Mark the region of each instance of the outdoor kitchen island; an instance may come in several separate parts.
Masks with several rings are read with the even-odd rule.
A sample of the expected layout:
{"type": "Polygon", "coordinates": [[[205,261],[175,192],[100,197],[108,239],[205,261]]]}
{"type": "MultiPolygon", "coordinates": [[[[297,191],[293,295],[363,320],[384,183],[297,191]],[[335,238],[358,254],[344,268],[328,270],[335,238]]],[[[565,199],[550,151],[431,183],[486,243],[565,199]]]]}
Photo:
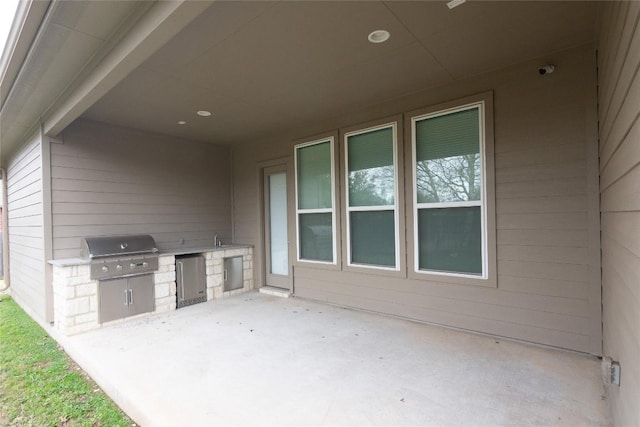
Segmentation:
{"type": "Polygon", "coordinates": [[[186,248],[160,252],[158,259],[158,269],[153,272],[153,310],[145,313],[112,321],[100,323],[99,308],[99,281],[91,278],[90,270],[91,260],[78,258],[50,260],[53,270],[54,327],[64,335],[70,335],[98,328],[102,326],[121,322],[155,313],[171,311],[176,309],[176,279],[175,258],[180,255],[197,254],[204,256],[206,261],[206,286],[207,300],[218,299],[253,290],[253,249],[252,245],[231,244],[220,247],[186,248]],[[224,259],[242,257],[243,287],[224,292],[224,259]]]}

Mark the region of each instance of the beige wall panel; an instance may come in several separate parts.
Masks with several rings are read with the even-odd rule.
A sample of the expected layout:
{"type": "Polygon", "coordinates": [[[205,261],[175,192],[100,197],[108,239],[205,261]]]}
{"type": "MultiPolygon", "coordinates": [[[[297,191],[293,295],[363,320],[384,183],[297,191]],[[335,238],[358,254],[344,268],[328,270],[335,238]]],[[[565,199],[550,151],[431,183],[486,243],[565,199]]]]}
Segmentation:
{"type": "Polygon", "coordinates": [[[518,261],[543,262],[556,262],[570,264],[585,264],[587,261],[587,252],[586,248],[548,246],[532,246],[510,245],[500,245],[497,250],[497,256],[498,260],[518,261]]]}
{"type": "Polygon", "coordinates": [[[496,199],[496,206],[498,214],[503,213],[550,213],[573,212],[584,212],[587,208],[587,199],[586,195],[570,195],[565,196],[551,196],[527,198],[509,198],[505,199],[499,198],[496,199]]]}
{"type": "Polygon", "coordinates": [[[542,150],[538,148],[511,152],[496,153],[495,158],[496,169],[498,170],[504,167],[510,167],[508,168],[536,165],[545,165],[569,162],[585,159],[585,153],[584,146],[580,144],[572,144],[560,146],[552,150],[542,150]]]}
{"type": "Polygon", "coordinates": [[[9,277],[12,294],[18,303],[30,314],[41,323],[46,320],[47,312],[44,268],[45,264],[42,183],[43,179],[41,138],[38,132],[9,160],[7,170],[7,194],[8,204],[7,208],[8,218],[7,230],[9,245],[9,277]]]}
{"type": "Polygon", "coordinates": [[[496,181],[502,184],[535,181],[551,181],[567,179],[586,176],[586,166],[584,162],[580,161],[573,161],[568,163],[549,165],[538,165],[527,167],[504,167],[496,171],[496,181]]]}
{"type": "MultiPolygon", "coordinates": [[[[640,395],[640,375],[637,370],[637,356],[640,352],[640,336],[637,325],[640,321],[640,312],[623,309],[607,312],[605,309],[604,336],[605,354],[620,362],[621,366],[624,371],[621,375],[621,387],[610,387],[608,391],[616,425],[638,425],[633,422],[640,416],[637,401],[634,397],[640,395]],[[624,423],[620,420],[632,420],[632,423],[624,423]]],[[[608,284],[603,290],[603,303],[606,308],[614,306],[622,301],[633,301],[632,297],[628,292],[633,283],[622,286],[624,280],[618,275],[616,270],[608,268],[603,268],[603,283],[608,284]]]]}
{"type": "Polygon", "coordinates": [[[640,111],[640,72],[636,72],[630,86],[625,94],[623,103],[617,111],[614,117],[612,116],[611,121],[605,124],[606,129],[601,132],[601,141],[607,141],[602,144],[600,153],[601,163],[606,164],[622,142],[638,118],[638,111],[640,111]],[[606,126],[610,122],[611,126],[606,126]]]}
{"type": "MultiPolygon", "coordinates": [[[[454,285],[450,283],[415,280],[406,280],[370,275],[366,283],[362,281],[361,275],[354,273],[346,273],[342,274],[334,271],[326,277],[333,283],[325,286],[333,287],[338,286],[333,293],[341,293],[339,289],[340,284],[356,287],[364,287],[372,289],[376,292],[385,292],[385,294],[396,291],[412,299],[412,304],[419,304],[422,298],[426,299],[435,298],[442,300],[459,300],[468,303],[476,302],[488,305],[504,306],[512,308],[516,307],[532,311],[561,314],[565,313],[565,307],[570,306],[570,314],[580,317],[588,317],[589,309],[584,300],[572,298],[565,298],[559,299],[553,296],[529,294],[525,296],[509,291],[498,289],[493,289],[489,292],[482,288],[462,285],[454,285]],[[389,286],[390,282],[394,286],[389,286]]],[[[298,267],[297,278],[308,280],[320,280],[315,269],[298,267]]]]}
{"type": "Polygon", "coordinates": [[[509,245],[536,246],[578,247],[583,248],[587,247],[588,243],[583,231],[577,230],[507,230],[498,228],[497,235],[498,245],[506,244],[509,245]]]}
{"type": "MultiPolygon", "coordinates": [[[[640,282],[640,265],[638,262],[638,257],[615,240],[604,234],[602,240],[603,256],[602,260],[603,270],[610,271],[615,271],[617,276],[620,281],[617,285],[626,288],[624,293],[631,297],[631,300],[640,301],[640,287],[634,285],[640,282]]],[[[638,337],[640,340],[640,333],[638,337]]]]}
{"type": "Polygon", "coordinates": [[[603,316],[604,353],[621,363],[621,385],[608,387],[608,392],[615,425],[640,425],[640,327],[640,229],[640,159],[638,126],[640,111],[640,77],[638,73],[640,62],[640,4],[636,2],[615,2],[607,5],[601,21],[599,48],[600,67],[598,84],[599,88],[600,156],[601,183],[603,316]]]}
{"type": "MultiPolygon", "coordinates": [[[[41,199],[42,189],[42,180],[35,180],[23,186],[16,185],[11,189],[8,190],[9,193],[7,197],[8,201],[10,204],[31,196],[37,196],[41,199]]],[[[40,172],[39,170],[34,172],[35,175],[40,172]]]]}
{"type": "Polygon", "coordinates": [[[582,212],[570,212],[572,213],[530,214],[501,214],[497,216],[497,221],[500,225],[500,229],[544,229],[551,230],[555,229],[562,230],[583,230],[587,228],[587,221],[586,214],[582,212]]]}
{"type": "Polygon", "coordinates": [[[308,282],[308,287],[302,285],[299,291],[301,297],[314,299],[349,307],[360,307],[364,304],[367,310],[380,313],[387,313],[410,319],[421,319],[426,322],[463,329],[474,330],[481,330],[486,333],[511,338],[523,336],[530,336],[539,343],[559,347],[568,346],[572,349],[579,349],[579,351],[587,351],[588,345],[588,337],[556,330],[542,329],[524,325],[449,312],[428,309],[423,306],[415,306],[402,303],[397,303],[392,300],[384,301],[370,299],[361,295],[354,295],[334,294],[321,290],[320,284],[326,282],[314,280],[308,282]]]}
{"type": "Polygon", "coordinates": [[[9,188],[19,183],[23,178],[33,178],[30,173],[35,170],[40,169],[41,165],[39,160],[41,156],[39,145],[30,145],[26,147],[23,147],[23,151],[18,152],[7,168],[7,173],[12,175],[13,179],[11,183],[6,183],[9,188]]]}
{"type": "MultiPolygon", "coordinates": [[[[568,316],[547,311],[536,311],[495,304],[490,304],[431,295],[419,304],[415,304],[417,294],[405,291],[404,287],[399,289],[386,287],[366,287],[366,299],[375,304],[383,304],[393,301],[398,308],[392,314],[406,317],[403,313],[405,307],[417,306],[421,309],[432,311],[441,311],[453,313],[462,308],[462,312],[473,309],[474,316],[479,318],[529,326],[584,335],[588,334],[588,324],[585,319],[577,316],[568,316]]],[[[298,277],[299,285],[303,289],[308,280],[309,284],[315,281],[315,287],[319,287],[322,281],[322,287],[326,292],[337,295],[342,295],[352,298],[364,295],[358,280],[344,280],[333,273],[328,274],[325,280],[320,280],[312,274],[310,278],[302,273],[298,277]]],[[[298,288],[297,293],[304,292],[298,288]]]]}
{"type": "MultiPolygon", "coordinates": [[[[595,107],[595,73],[583,73],[595,67],[595,53],[591,45],[554,55],[557,72],[545,79],[535,73],[540,59],[374,106],[364,111],[347,112],[334,119],[298,128],[294,123],[289,133],[234,147],[234,229],[236,240],[256,245],[254,273],[257,286],[261,285],[263,255],[260,232],[258,171],[260,162],[291,155],[294,142],[319,134],[492,90],[494,94],[495,157],[498,264],[498,288],[492,288],[380,276],[373,269],[369,274],[294,266],[294,291],[296,295],[436,323],[598,354],[602,345],[599,334],[594,333],[593,323],[600,323],[600,288],[598,280],[593,281],[587,271],[601,268],[587,254],[599,250],[599,242],[589,236],[598,234],[597,225],[588,219],[589,193],[596,193],[597,171],[587,161],[588,144],[596,144],[596,130],[587,124],[595,107]]],[[[596,208],[591,216],[599,216],[596,208]]]]}
{"type": "Polygon", "coordinates": [[[587,280],[587,265],[552,263],[529,262],[507,261],[500,261],[498,264],[499,271],[503,274],[512,276],[556,280],[573,281],[583,283],[587,280]]]}
{"type": "Polygon", "coordinates": [[[496,197],[500,199],[528,197],[539,197],[556,196],[575,195],[585,192],[586,188],[585,177],[581,177],[568,179],[556,179],[552,181],[539,181],[511,183],[500,183],[496,185],[496,197]]]}
{"type": "MultiPolygon", "coordinates": [[[[42,190],[42,181],[36,177],[41,172],[40,168],[34,168],[24,177],[20,178],[9,187],[8,188],[8,193],[7,198],[9,202],[12,202],[32,194],[39,194],[42,190]]],[[[39,163],[41,158],[36,158],[39,163]]],[[[25,171],[23,170],[19,172],[25,171]]]]}
{"type": "Polygon", "coordinates": [[[41,200],[41,196],[38,192],[34,192],[26,196],[13,200],[12,203],[15,209],[18,209],[38,204],[41,200]]]}
{"type": "Polygon", "coordinates": [[[13,193],[18,190],[29,186],[36,182],[41,183],[37,178],[37,172],[41,170],[41,158],[39,153],[34,153],[30,159],[24,159],[30,161],[22,168],[15,170],[14,180],[8,185],[8,189],[12,197],[16,197],[13,193]]]}
{"type": "Polygon", "coordinates": [[[638,258],[640,258],[640,218],[636,212],[602,212],[602,227],[603,231],[606,235],[631,252],[638,258]]]}
{"type": "Polygon", "coordinates": [[[600,179],[601,191],[605,191],[615,182],[635,166],[640,164],[640,137],[640,119],[635,121],[633,126],[629,133],[625,138],[623,142],[614,153],[607,164],[602,167],[600,179]]]}
{"type": "Polygon", "coordinates": [[[568,151],[575,142],[575,134],[584,132],[584,112],[580,103],[570,104],[558,104],[557,99],[555,104],[548,105],[546,111],[538,112],[531,117],[522,117],[514,112],[510,112],[513,117],[504,117],[496,124],[500,125],[503,122],[517,124],[528,129],[526,137],[523,137],[514,127],[500,135],[511,140],[510,144],[497,147],[496,153],[502,157],[508,154],[516,156],[518,151],[537,152],[543,152],[550,149],[555,150],[565,145],[568,151]],[[551,135],[547,131],[549,125],[554,131],[551,135]]]}
{"type": "Polygon", "coordinates": [[[601,205],[602,211],[640,211],[640,184],[640,164],[638,164],[619,180],[605,190],[601,195],[601,205]]]}
{"type": "Polygon", "coordinates": [[[602,120],[601,136],[606,135],[611,131],[611,127],[616,115],[620,109],[631,86],[640,60],[640,38],[637,33],[638,17],[638,4],[630,7],[625,21],[619,24],[618,29],[623,37],[616,48],[617,50],[617,56],[611,66],[608,73],[603,76],[606,80],[601,92],[602,96],[601,101],[600,112],[602,120]],[[628,13],[635,13],[634,17],[628,13]]]}
{"type": "MultiPolygon", "coordinates": [[[[613,27],[616,20],[616,14],[618,13],[621,2],[605,2],[601,7],[598,23],[599,27],[599,42],[600,46],[609,46],[611,43],[611,38],[613,37],[614,29],[613,27]]],[[[609,57],[614,54],[612,49],[606,49],[598,53],[598,65],[602,76],[605,76],[606,68],[610,64],[609,57]]]]}
{"type": "Polygon", "coordinates": [[[80,120],[66,129],[62,137],[62,143],[52,143],[51,150],[53,248],[54,258],[78,257],[81,239],[88,235],[151,234],[161,250],[167,250],[212,245],[215,232],[224,240],[231,241],[231,208],[229,150],[225,147],[187,141],[80,120]],[[185,239],[185,245],[180,245],[180,239],[185,239]]]}
{"type": "Polygon", "coordinates": [[[633,61],[633,58],[639,53],[633,51],[631,45],[638,20],[638,8],[640,8],[640,3],[634,1],[626,2],[616,2],[618,14],[617,20],[610,29],[616,31],[617,41],[615,48],[610,51],[606,52],[606,58],[604,58],[604,63],[599,71],[606,78],[600,90],[601,96],[600,115],[606,119],[615,89],[618,87],[617,83],[624,66],[625,61],[633,61]]]}

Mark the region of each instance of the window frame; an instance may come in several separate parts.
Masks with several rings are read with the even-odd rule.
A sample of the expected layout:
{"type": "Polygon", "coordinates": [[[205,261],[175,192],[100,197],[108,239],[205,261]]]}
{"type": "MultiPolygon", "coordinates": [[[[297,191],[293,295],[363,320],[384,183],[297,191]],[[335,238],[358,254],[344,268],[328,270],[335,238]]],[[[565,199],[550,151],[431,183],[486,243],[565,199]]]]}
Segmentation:
{"type": "Polygon", "coordinates": [[[296,248],[295,264],[309,266],[327,267],[340,268],[340,255],[338,237],[339,226],[337,212],[339,212],[338,195],[336,187],[337,180],[336,159],[337,151],[335,147],[336,138],[335,134],[325,136],[311,139],[294,145],[294,187],[295,197],[294,201],[296,248]],[[330,150],[331,184],[331,194],[332,208],[299,209],[298,156],[298,150],[307,147],[329,142],[330,150]],[[331,213],[332,225],[332,261],[326,261],[301,258],[300,231],[300,214],[305,214],[322,213],[331,213]]]}
{"type": "Polygon", "coordinates": [[[400,235],[400,196],[399,192],[400,184],[398,143],[399,127],[399,122],[395,120],[388,122],[365,127],[360,126],[356,129],[344,132],[342,137],[344,162],[343,163],[344,203],[344,213],[346,252],[346,257],[345,266],[361,269],[371,269],[392,272],[398,272],[401,270],[400,235]],[[393,140],[392,141],[394,176],[394,205],[375,205],[351,207],[349,204],[349,166],[348,141],[350,137],[364,134],[391,127],[393,140]],[[394,267],[371,264],[355,263],[352,260],[351,229],[351,212],[375,212],[377,211],[392,211],[394,214],[394,245],[395,263],[394,267]]]}
{"type": "Polygon", "coordinates": [[[411,189],[411,205],[408,209],[411,228],[406,231],[412,241],[408,244],[410,268],[409,277],[421,280],[430,279],[434,281],[491,287],[497,287],[495,204],[494,143],[493,138],[493,92],[482,94],[410,112],[405,115],[405,123],[409,137],[406,142],[411,145],[408,150],[407,161],[411,166],[407,184],[411,189]],[[435,203],[418,203],[417,196],[416,123],[426,119],[475,108],[479,108],[480,148],[480,155],[482,179],[481,197],[480,201],[447,202],[435,203]],[[467,273],[419,269],[419,242],[418,213],[420,209],[430,209],[460,207],[480,206],[481,216],[482,262],[482,275],[467,273]]]}

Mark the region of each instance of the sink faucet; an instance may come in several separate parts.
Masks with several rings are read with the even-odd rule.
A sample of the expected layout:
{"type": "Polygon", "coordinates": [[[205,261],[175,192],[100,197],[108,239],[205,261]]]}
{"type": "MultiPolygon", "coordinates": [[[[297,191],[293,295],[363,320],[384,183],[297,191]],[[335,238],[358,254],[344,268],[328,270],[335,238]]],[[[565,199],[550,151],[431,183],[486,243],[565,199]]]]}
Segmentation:
{"type": "Polygon", "coordinates": [[[214,247],[220,247],[221,245],[221,240],[219,238],[217,232],[214,236],[214,247]]]}

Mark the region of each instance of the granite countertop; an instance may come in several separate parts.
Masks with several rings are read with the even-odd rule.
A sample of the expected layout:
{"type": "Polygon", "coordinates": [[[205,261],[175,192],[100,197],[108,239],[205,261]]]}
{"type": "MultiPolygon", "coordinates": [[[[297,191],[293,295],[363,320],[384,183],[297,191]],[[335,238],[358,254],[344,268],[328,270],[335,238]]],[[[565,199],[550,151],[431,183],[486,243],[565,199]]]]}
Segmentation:
{"type": "Polygon", "coordinates": [[[173,249],[160,252],[160,256],[165,255],[183,255],[203,253],[207,252],[228,250],[249,248],[253,245],[245,244],[225,244],[224,246],[218,247],[209,246],[192,248],[187,248],[173,249]]]}
{"type": "Polygon", "coordinates": [[[65,259],[61,259],[49,260],[48,263],[55,266],[59,266],[63,267],[75,265],[85,265],[90,263],[90,260],[82,258],[69,258],[65,259]]]}
{"type": "MultiPolygon", "coordinates": [[[[203,253],[215,251],[221,251],[228,250],[249,248],[253,246],[249,244],[227,244],[220,247],[216,247],[210,246],[190,248],[173,249],[159,252],[159,256],[166,255],[183,255],[203,253]]],[[[79,258],[56,259],[47,261],[49,264],[62,267],[77,265],[85,265],[90,263],[89,259],[79,258]]]]}

